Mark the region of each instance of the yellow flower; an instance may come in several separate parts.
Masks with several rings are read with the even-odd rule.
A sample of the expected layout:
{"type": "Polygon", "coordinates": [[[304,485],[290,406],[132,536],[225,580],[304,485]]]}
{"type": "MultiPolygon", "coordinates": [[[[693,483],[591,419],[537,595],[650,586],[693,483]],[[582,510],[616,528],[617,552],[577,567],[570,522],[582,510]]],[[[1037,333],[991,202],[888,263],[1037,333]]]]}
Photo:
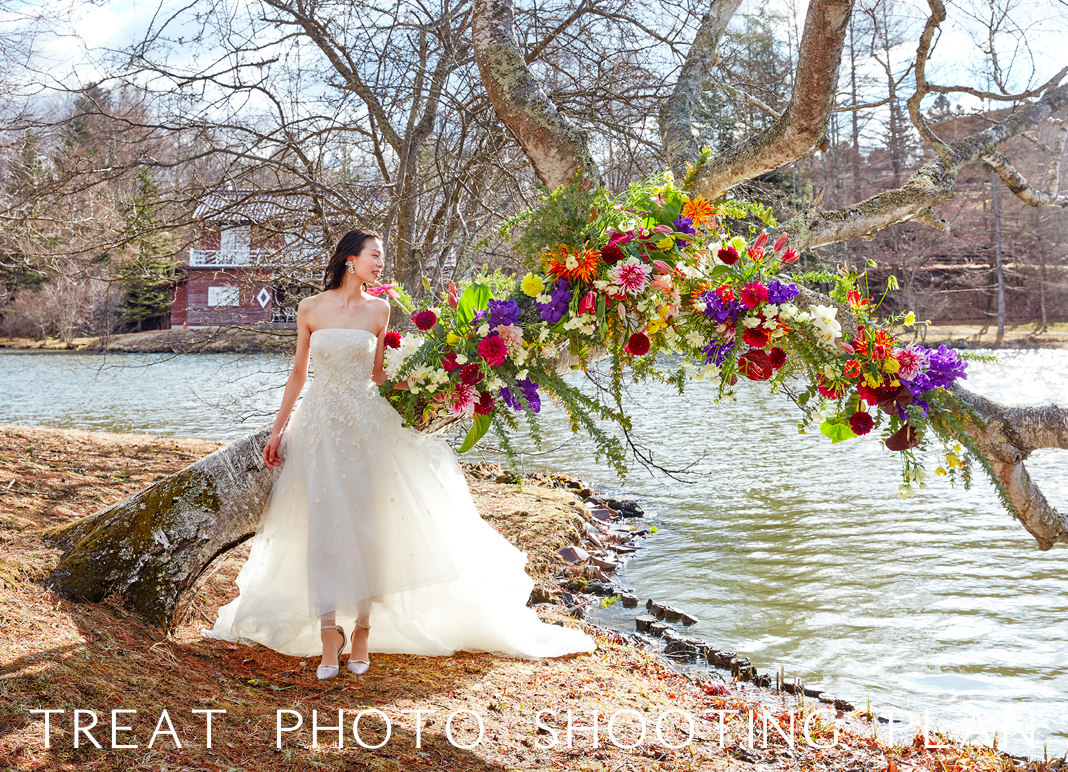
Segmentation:
{"type": "Polygon", "coordinates": [[[875,388],[880,385],[881,381],[869,373],[864,373],[864,379],[865,383],[868,387],[875,388]]]}
{"type": "Polygon", "coordinates": [[[883,367],[886,372],[891,373],[895,373],[899,371],[900,367],[898,360],[892,357],[888,357],[883,360],[883,367]]]}
{"type": "Polygon", "coordinates": [[[955,454],[949,453],[951,454],[947,454],[947,465],[950,467],[957,467],[962,466],[962,463],[955,454]]]}
{"type": "Polygon", "coordinates": [[[647,324],[646,331],[650,336],[660,330],[661,326],[661,321],[658,319],[653,319],[647,324]]]}
{"type": "Polygon", "coordinates": [[[674,244],[674,238],[669,236],[657,241],[657,247],[661,250],[665,251],[671,249],[674,244]]]}
{"type": "Polygon", "coordinates": [[[914,325],[916,320],[915,314],[912,312],[908,312],[904,318],[904,324],[908,326],[914,325]]]}
{"type": "Polygon", "coordinates": [[[544,288],[544,282],[541,276],[528,272],[523,278],[521,284],[522,291],[529,297],[535,297],[543,292],[544,288]]]}
{"type": "Polygon", "coordinates": [[[935,474],[940,476],[944,476],[947,474],[947,470],[940,466],[935,470],[935,474]]]}
{"type": "Polygon", "coordinates": [[[459,343],[461,339],[459,335],[454,332],[449,332],[447,335],[447,342],[450,344],[454,344],[459,343]]]}

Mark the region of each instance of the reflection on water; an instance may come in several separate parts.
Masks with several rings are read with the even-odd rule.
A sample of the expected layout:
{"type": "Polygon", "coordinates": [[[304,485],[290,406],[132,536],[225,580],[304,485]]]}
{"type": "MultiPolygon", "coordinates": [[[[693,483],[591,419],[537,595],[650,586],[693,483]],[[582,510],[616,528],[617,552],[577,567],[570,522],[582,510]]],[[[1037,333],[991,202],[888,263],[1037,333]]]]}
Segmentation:
{"type": "MultiPolygon", "coordinates": [[[[683,466],[699,458],[702,474],[693,486],[658,480],[638,468],[626,488],[659,514],[660,531],[627,569],[623,581],[645,597],[671,602],[701,619],[689,633],[752,657],[763,672],[779,668],[859,704],[926,712],[934,725],[962,731],[976,711],[992,729],[1005,711],[1024,720],[1035,711],[1035,745],[1013,736],[999,745],[1030,754],[1068,751],[1068,581],[1063,572],[1064,546],[1045,552],[1003,509],[981,475],[970,492],[929,474],[927,489],[908,501],[898,497],[899,473],[895,457],[871,437],[831,446],[822,435],[797,435],[797,411],[759,385],[741,387],[737,400],[715,404],[710,388],[694,383],[683,398],[651,383],[635,390],[641,402],[631,407],[635,428],[664,466],[683,466]]],[[[174,357],[158,355],[101,357],[72,355],[0,354],[0,423],[24,423],[219,439],[235,437],[270,421],[279,403],[287,362],[264,356],[217,355],[174,357]],[[261,417],[242,424],[237,418],[257,410],[261,417]]],[[[1000,364],[970,364],[968,386],[995,399],[1025,403],[1065,402],[1068,351],[1012,351],[1000,353],[1000,364]]],[[[591,461],[590,444],[570,435],[561,421],[544,425],[547,454],[524,456],[527,470],[546,467],[614,486],[612,472],[591,461]]],[[[1068,508],[1068,453],[1041,450],[1028,461],[1028,469],[1054,504],[1068,508]]]]}

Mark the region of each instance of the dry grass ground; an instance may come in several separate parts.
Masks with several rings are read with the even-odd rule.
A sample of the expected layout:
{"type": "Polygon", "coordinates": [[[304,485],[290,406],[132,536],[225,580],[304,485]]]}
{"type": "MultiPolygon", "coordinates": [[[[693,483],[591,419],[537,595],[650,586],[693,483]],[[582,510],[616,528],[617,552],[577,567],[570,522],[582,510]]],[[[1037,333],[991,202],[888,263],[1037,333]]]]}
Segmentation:
{"type": "MultiPolygon", "coordinates": [[[[1068,322],[1051,323],[1045,332],[1041,331],[1040,326],[1033,323],[1006,325],[1004,334],[998,337],[996,324],[938,324],[928,327],[921,338],[929,345],[944,342],[959,348],[1041,348],[1068,349],[1068,322]]],[[[922,340],[918,334],[916,340],[922,340]]]]}
{"type": "MultiPolygon", "coordinates": [[[[316,662],[287,657],[262,648],[203,640],[198,631],[234,593],[233,580],[248,548],[235,549],[201,590],[191,618],[170,638],[123,610],[117,597],[98,604],[66,602],[40,585],[58,557],[54,548],[36,535],[39,529],[95,511],[188,464],[216,447],[215,443],[8,426],[0,432],[0,770],[208,770],[258,772],[301,770],[599,770],[605,772],[648,770],[910,770],[1013,769],[1006,756],[964,747],[934,752],[907,745],[893,749],[872,741],[870,726],[856,716],[839,717],[839,744],[827,749],[790,748],[773,732],[765,748],[757,718],[754,748],[748,746],[747,710],[766,705],[785,727],[784,711],[796,707],[792,700],[733,684],[731,694],[710,696],[647,651],[561,614],[547,614],[553,621],[585,627],[597,639],[597,652],[537,662],[464,652],[448,658],[376,654],[368,674],[318,682],[313,675],[316,662]],[[381,710],[391,721],[391,736],[377,749],[361,748],[351,734],[352,720],[364,709],[381,710]],[[74,710],[92,710],[100,721],[90,732],[103,748],[95,748],[83,734],[74,748],[74,710]],[[620,745],[636,741],[639,715],[648,728],[645,742],[628,751],[613,746],[606,731],[609,718],[622,709],[614,729],[620,745]],[[596,713],[600,729],[597,747],[588,733],[576,733],[572,748],[564,737],[568,709],[576,726],[589,726],[596,713]],[[338,725],[338,710],[344,710],[345,745],[339,750],[337,732],[319,732],[317,748],[310,733],[315,710],[319,726],[338,725]],[[447,716],[461,708],[478,713],[484,723],[483,741],[465,750],[477,737],[473,716],[459,712],[450,742],[445,730],[447,716]],[[285,727],[302,717],[303,729],[283,734],[277,748],[277,710],[285,727]],[[740,711],[727,722],[722,747],[715,710],[740,711]],[[193,710],[226,710],[214,716],[208,749],[205,715],[193,710]],[[418,748],[412,710],[426,710],[418,748]],[[67,711],[53,715],[47,748],[42,709],[67,711]],[[552,730],[537,732],[535,713],[555,709],[544,721],[552,730]],[[684,715],[693,716],[696,730],[690,743],[684,715]],[[655,733],[657,718],[663,714],[662,743],[655,733]]],[[[547,584],[560,559],[555,548],[573,540],[582,518],[567,492],[531,483],[518,487],[472,479],[474,496],[486,518],[530,555],[532,574],[547,584]]],[[[368,713],[360,721],[361,739],[370,746],[386,737],[377,714],[368,713]]],[[[830,739],[830,721],[812,724],[814,740],[830,739]]]]}

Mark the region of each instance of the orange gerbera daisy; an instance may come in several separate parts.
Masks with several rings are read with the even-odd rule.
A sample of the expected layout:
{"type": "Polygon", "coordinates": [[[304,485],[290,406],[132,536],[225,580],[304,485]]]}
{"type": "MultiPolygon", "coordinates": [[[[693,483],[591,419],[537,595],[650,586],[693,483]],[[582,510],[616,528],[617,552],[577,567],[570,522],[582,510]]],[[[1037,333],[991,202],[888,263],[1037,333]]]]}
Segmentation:
{"type": "Polygon", "coordinates": [[[690,300],[691,304],[698,301],[703,293],[712,289],[711,283],[706,281],[701,281],[692,292],[690,296],[690,300]]]}
{"type": "Polygon", "coordinates": [[[690,218],[695,228],[699,228],[706,224],[714,220],[715,213],[711,205],[700,195],[686,201],[682,210],[682,216],[690,218]]]}
{"type": "Polygon", "coordinates": [[[545,270],[556,278],[562,278],[572,282],[589,282],[597,275],[598,267],[601,261],[599,251],[594,249],[573,249],[564,244],[559,244],[549,250],[544,260],[545,270]]]}

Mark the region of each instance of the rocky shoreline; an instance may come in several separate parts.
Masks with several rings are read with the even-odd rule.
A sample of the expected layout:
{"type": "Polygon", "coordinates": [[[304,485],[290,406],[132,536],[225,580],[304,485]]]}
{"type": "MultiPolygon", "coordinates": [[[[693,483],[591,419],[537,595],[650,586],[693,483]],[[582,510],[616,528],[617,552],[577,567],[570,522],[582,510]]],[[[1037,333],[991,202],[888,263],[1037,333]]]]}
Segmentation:
{"type": "MultiPolygon", "coordinates": [[[[548,481],[555,487],[574,492],[588,511],[582,543],[559,548],[559,553],[569,563],[554,575],[560,589],[559,601],[571,616],[582,617],[589,604],[603,599],[618,600],[625,609],[637,608],[641,599],[632,590],[614,583],[611,575],[623,566],[622,557],[636,553],[651,528],[622,525],[628,521],[643,517],[646,512],[636,500],[598,497],[590,484],[576,477],[554,474],[530,476],[534,482],[548,481]]],[[[679,627],[687,628],[699,622],[698,618],[667,603],[648,598],[644,604],[645,613],[635,613],[633,631],[618,631],[638,645],[665,656],[680,672],[703,686],[710,686],[706,667],[724,671],[719,680],[747,684],[783,693],[811,698],[845,712],[857,710],[852,702],[796,680],[788,681],[779,673],[759,672],[751,658],[728,649],[718,648],[703,639],[682,634],[679,627]]]]}

